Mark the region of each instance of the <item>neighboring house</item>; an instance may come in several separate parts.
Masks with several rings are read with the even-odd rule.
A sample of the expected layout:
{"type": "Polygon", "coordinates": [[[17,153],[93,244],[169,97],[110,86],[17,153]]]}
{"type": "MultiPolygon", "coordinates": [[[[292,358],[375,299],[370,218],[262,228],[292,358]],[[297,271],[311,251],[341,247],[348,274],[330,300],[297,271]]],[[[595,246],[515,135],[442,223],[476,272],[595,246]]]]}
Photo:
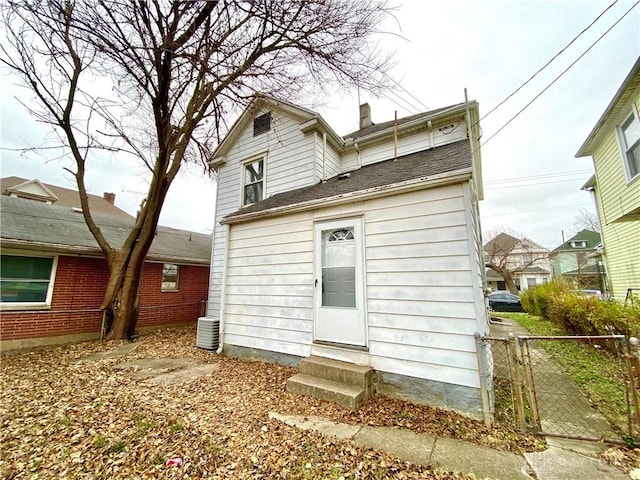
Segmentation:
{"type": "MultiPolygon", "coordinates": [[[[77,209],[20,198],[0,196],[0,245],[1,249],[0,292],[0,345],[3,350],[38,345],[97,338],[101,332],[102,313],[99,309],[104,297],[109,276],[109,269],[102,253],[77,209]]],[[[202,313],[207,293],[210,258],[211,236],[192,232],[159,226],[142,272],[141,305],[138,327],[155,327],[195,321],[202,313]]],[[[133,219],[94,214],[96,222],[108,240],[115,245],[121,244],[133,224],[133,219]]]]}
{"type": "Polygon", "coordinates": [[[581,231],[553,250],[549,255],[553,278],[564,277],[572,280],[578,288],[606,291],[606,277],[603,264],[598,250],[601,243],[600,233],[585,229],[581,231]]]}
{"type": "Polygon", "coordinates": [[[548,282],[551,278],[549,256],[549,250],[527,238],[520,239],[506,233],[502,232],[484,245],[485,261],[488,268],[486,273],[487,279],[487,287],[493,291],[500,290],[509,290],[506,275],[510,275],[513,280],[518,291],[524,291],[531,287],[548,282]]]}
{"type": "Polygon", "coordinates": [[[360,130],[341,138],[316,112],[259,94],[236,122],[213,156],[211,164],[218,171],[218,181],[208,317],[220,319],[222,348],[230,355],[251,355],[295,365],[304,357],[317,356],[373,367],[379,376],[379,390],[479,416],[481,412],[480,385],[474,333],[489,333],[483,281],[484,273],[478,221],[478,199],[482,198],[477,103],[464,103],[380,124],[372,124],[368,104],[360,107],[360,130]]]}
{"type": "Polygon", "coordinates": [[[606,270],[613,297],[622,302],[630,292],[640,295],[640,92],[640,59],[638,59],[605,111],[577,153],[575,157],[592,156],[595,173],[583,187],[594,194],[601,226],[606,270]]]}
{"type": "MultiPolygon", "coordinates": [[[[53,205],[75,208],[81,208],[80,199],[78,191],[40,182],[38,179],[26,180],[28,179],[12,176],[0,178],[0,191],[2,195],[33,200],[53,205]]],[[[105,192],[103,197],[91,194],[87,194],[90,211],[95,214],[108,215],[123,218],[132,219],[133,217],[124,211],[115,206],[115,201],[116,195],[113,193],[105,192]]]]}

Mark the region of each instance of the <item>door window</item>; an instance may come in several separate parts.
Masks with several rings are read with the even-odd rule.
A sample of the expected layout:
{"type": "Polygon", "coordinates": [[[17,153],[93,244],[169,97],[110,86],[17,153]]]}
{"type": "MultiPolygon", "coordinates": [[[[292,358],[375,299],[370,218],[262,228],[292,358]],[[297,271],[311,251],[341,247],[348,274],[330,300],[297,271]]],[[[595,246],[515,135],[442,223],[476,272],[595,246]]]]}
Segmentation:
{"type": "Polygon", "coordinates": [[[356,268],[355,257],[355,244],[353,227],[349,227],[332,230],[322,230],[322,306],[335,307],[356,308],[355,272],[356,268]]]}

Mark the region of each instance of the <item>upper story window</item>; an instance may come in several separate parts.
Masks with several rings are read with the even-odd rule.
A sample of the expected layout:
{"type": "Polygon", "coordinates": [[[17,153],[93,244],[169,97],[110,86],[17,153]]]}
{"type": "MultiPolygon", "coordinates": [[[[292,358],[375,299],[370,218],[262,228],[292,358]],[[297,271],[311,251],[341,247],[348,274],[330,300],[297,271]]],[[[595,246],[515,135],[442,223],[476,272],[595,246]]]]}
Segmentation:
{"type": "Polygon", "coordinates": [[[36,257],[17,255],[3,255],[1,257],[0,282],[0,299],[2,307],[13,308],[41,307],[50,305],[53,288],[53,280],[55,276],[56,257],[36,257]]]}
{"type": "Polygon", "coordinates": [[[574,248],[586,248],[587,244],[587,242],[585,241],[578,240],[576,241],[571,242],[571,246],[574,248]]]}
{"type": "Polygon", "coordinates": [[[258,159],[243,165],[243,182],[244,186],[243,191],[243,205],[249,205],[258,202],[264,198],[264,159],[258,159]]]}
{"type": "Polygon", "coordinates": [[[253,135],[254,137],[266,132],[268,132],[271,128],[271,113],[269,112],[255,118],[253,125],[253,135]]]}
{"type": "Polygon", "coordinates": [[[624,156],[625,166],[629,179],[632,179],[640,173],[640,124],[634,110],[620,127],[620,139],[624,156]]]}
{"type": "Polygon", "coordinates": [[[174,290],[178,290],[179,270],[179,266],[175,264],[163,264],[162,272],[161,291],[174,290]]]}

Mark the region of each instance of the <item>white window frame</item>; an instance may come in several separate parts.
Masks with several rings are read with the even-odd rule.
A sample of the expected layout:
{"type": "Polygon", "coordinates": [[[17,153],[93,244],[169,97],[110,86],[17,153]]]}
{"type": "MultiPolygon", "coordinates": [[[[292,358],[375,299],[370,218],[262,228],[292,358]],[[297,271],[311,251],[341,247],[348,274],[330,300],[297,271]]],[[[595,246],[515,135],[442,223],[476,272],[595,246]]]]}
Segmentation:
{"type": "Polygon", "coordinates": [[[42,254],[29,252],[11,251],[3,251],[1,255],[37,258],[53,258],[50,275],[50,278],[45,300],[44,302],[3,302],[0,300],[0,311],[23,310],[50,309],[53,294],[59,255],[42,254]]]}
{"type": "Polygon", "coordinates": [[[181,266],[176,263],[162,263],[161,280],[161,292],[175,292],[179,291],[180,279],[180,274],[181,266]],[[165,287],[164,284],[169,282],[164,282],[164,274],[165,266],[176,266],[176,275],[175,286],[171,287],[165,287]]]}
{"type": "Polygon", "coordinates": [[[628,183],[640,177],[640,169],[635,175],[631,176],[630,166],[630,162],[627,154],[630,149],[626,144],[622,130],[622,125],[628,121],[632,116],[640,129],[640,115],[637,110],[636,105],[632,104],[630,111],[626,110],[624,115],[616,128],[618,142],[620,149],[626,178],[628,183]]]}
{"type": "Polygon", "coordinates": [[[240,173],[241,176],[240,181],[241,188],[240,189],[240,206],[243,207],[253,205],[253,203],[245,203],[245,170],[248,165],[257,161],[263,161],[263,175],[262,182],[263,186],[262,191],[262,198],[259,200],[264,200],[267,196],[267,184],[266,180],[267,176],[267,157],[266,153],[262,153],[264,154],[257,155],[241,162],[241,166],[240,173]]]}

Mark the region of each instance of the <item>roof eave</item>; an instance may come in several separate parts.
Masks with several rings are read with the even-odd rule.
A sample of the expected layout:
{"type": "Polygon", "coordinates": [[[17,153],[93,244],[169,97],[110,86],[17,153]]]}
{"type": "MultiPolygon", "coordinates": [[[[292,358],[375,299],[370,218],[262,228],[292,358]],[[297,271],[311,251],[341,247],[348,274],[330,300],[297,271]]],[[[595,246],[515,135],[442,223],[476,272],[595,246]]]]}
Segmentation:
{"type": "Polygon", "coordinates": [[[600,132],[606,121],[627,91],[632,82],[632,80],[640,71],[640,57],[639,57],[628,74],[604,112],[575,155],[575,158],[578,158],[592,155],[593,151],[593,146],[592,144],[600,132]]]}
{"type": "Polygon", "coordinates": [[[390,195],[402,192],[434,187],[463,182],[471,178],[472,168],[466,168],[428,177],[423,177],[393,184],[374,187],[369,189],[345,193],[329,197],[305,201],[236,216],[221,220],[220,224],[233,224],[255,219],[303,211],[358,200],[365,200],[370,198],[390,195]]]}

